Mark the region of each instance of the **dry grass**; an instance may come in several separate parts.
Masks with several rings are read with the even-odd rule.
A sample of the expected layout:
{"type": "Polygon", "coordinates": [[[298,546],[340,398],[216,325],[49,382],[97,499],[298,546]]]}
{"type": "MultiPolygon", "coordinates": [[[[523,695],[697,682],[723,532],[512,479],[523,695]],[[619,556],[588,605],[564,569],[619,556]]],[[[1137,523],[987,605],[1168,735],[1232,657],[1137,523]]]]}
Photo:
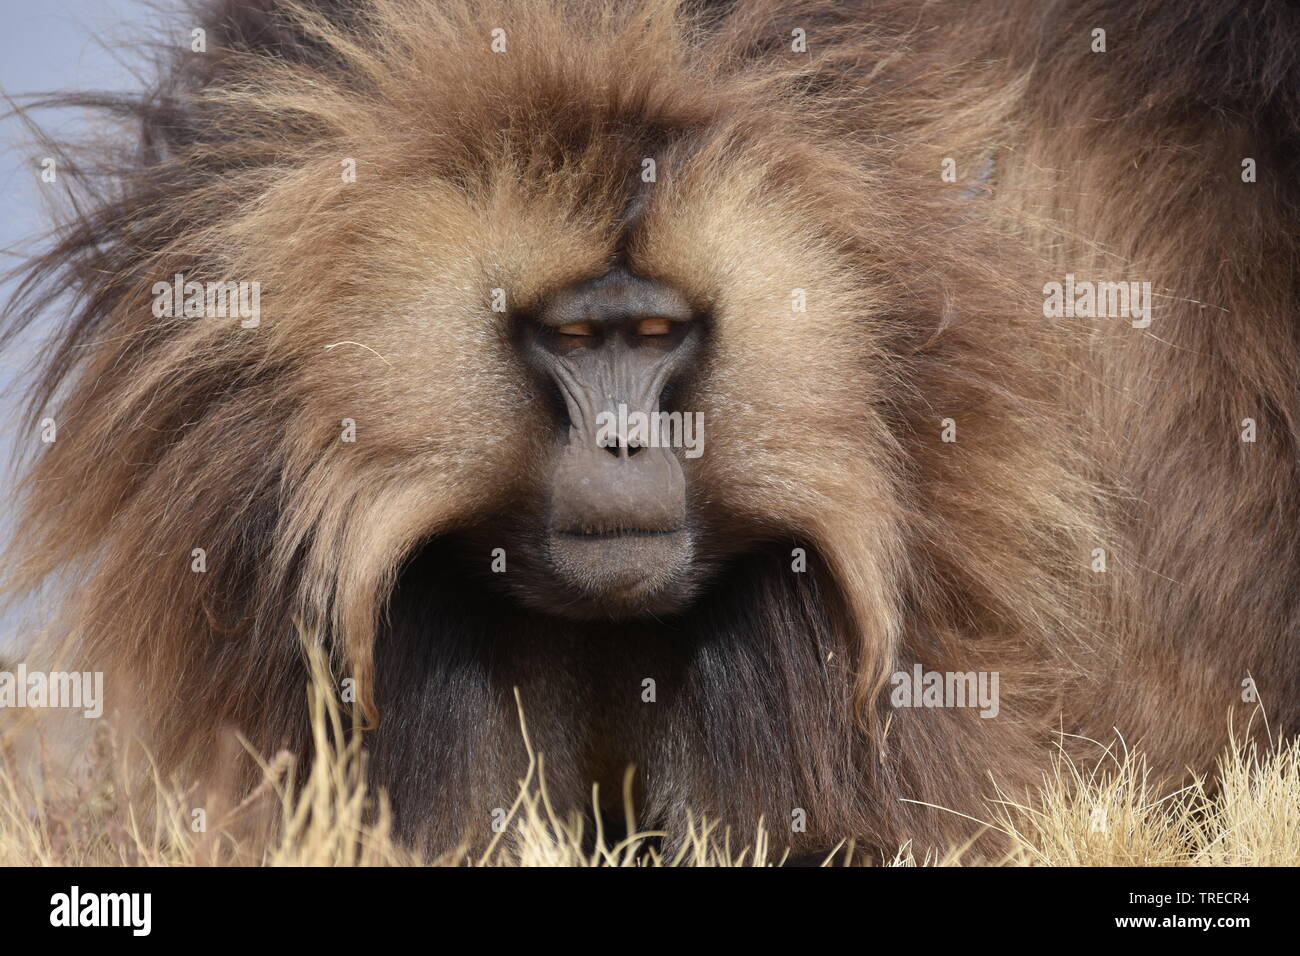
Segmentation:
{"type": "Polygon", "coordinates": [[[993,816],[996,824],[1012,836],[1017,850],[1015,861],[1031,865],[1100,866],[1154,866],[1295,865],[1300,862],[1300,739],[1269,750],[1250,744],[1233,744],[1220,756],[1218,782],[1211,790],[1203,778],[1172,794],[1159,792],[1151,784],[1142,755],[1129,751],[1109,752],[1098,767],[1088,773],[1061,755],[1054,761],[1035,806],[1003,799],[993,816]]]}
{"type": "MultiPolygon", "coordinates": [[[[193,866],[198,865],[339,866],[416,865],[422,862],[392,839],[384,800],[367,792],[360,735],[345,731],[339,708],[319,681],[309,694],[315,732],[313,757],[299,786],[296,762],[286,753],[262,763],[264,782],[253,795],[234,807],[152,779],[146,789],[129,784],[130,749],[105,725],[77,774],[59,776],[19,770],[45,761],[19,761],[11,744],[0,751],[0,866],[89,865],[193,866]],[[204,827],[195,827],[194,807],[206,803],[204,827]]],[[[1233,745],[1221,759],[1220,785],[1212,795],[1201,780],[1175,793],[1158,794],[1149,783],[1142,756],[1119,747],[1088,772],[1062,755],[1055,760],[1035,798],[991,800],[987,824],[1008,834],[1015,849],[1004,862],[1009,865],[1080,866],[1151,865],[1155,866],[1300,865],[1300,742],[1267,750],[1233,745]]],[[[783,863],[785,851],[761,829],[741,837],[702,821],[691,827],[675,852],[664,854],[655,832],[637,830],[629,808],[628,839],[612,843],[598,830],[592,850],[581,817],[562,818],[547,800],[544,758],[530,749],[531,763],[500,833],[486,850],[449,852],[434,865],[507,866],[769,866],[783,863]]],[[[887,866],[960,865],[963,849],[918,858],[904,845],[887,866]]],[[[856,857],[850,844],[836,856],[837,863],[856,857]]]]}

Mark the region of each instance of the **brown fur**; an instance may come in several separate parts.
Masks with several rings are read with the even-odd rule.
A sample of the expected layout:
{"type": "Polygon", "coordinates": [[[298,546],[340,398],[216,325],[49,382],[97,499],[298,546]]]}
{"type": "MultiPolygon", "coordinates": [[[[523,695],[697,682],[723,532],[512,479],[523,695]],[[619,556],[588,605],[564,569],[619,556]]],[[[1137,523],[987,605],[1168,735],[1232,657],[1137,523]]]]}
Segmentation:
{"type": "Polygon", "coordinates": [[[56,338],[31,407],[56,416],[60,436],[31,469],[9,589],[20,594],[60,574],[69,580],[58,629],[143,725],[166,767],[191,776],[210,764],[221,728],[236,724],[261,749],[305,746],[301,626],[360,687],[378,781],[391,793],[404,833],[430,850],[482,836],[493,808],[508,805],[524,761],[510,688],[518,686],[556,803],[583,807],[594,779],[613,794],[626,764],[639,767],[643,823],[680,829],[688,811],[747,828],[808,811],[795,850],[821,849],[851,835],[873,846],[940,845],[968,837],[970,822],[924,803],[983,818],[992,775],[1012,790],[1036,780],[1054,730],[1142,744],[1166,777],[1210,769],[1247,673],[1258,681],[1274,733],[1295,732],[1300,688],[1296,649],[1297,543],[1296,248],[1300,22],[1280,2],[737,4],[377,1],[340,16],[331,2],[293,8],[268,1],[212,5],[206,56],[182,55],[140,102],[81,98],[141,118],[145,132],[30,273],[10,330],[35,317],[48,290],[68,285],[80,298],[56,338]],[[680,287],[711,320],[710,351],[684,405],[706,415],[707,453],[684,465],[714,573],[689,611],[673,619],[577,624],[526,612],[493,591],[483,527],[536,501],[543,402],[510,349],[509,321],[621,256],[636,272],[680,287]],[[1042,318],[1040,287],[1066,274],[1151,281],[1161,297],[1151,328],[1042,318]],[[927,669],[1001,672],[1001,714],[890,708],[885,678],[916,661],[927,669]],[[262,282],[262,324],[152,317],[149,288],[174,275],[262,282]],[[1108,29],[1110,52],[1088,52],[1091,27],[1108,29]],[[1259,159],[1259,183],[1240,182],[1241,157],[1259,159]],[[488,308],[495,287],[508,289],[512,316],[488,308]],[[1237,440],[1243,417],[1259,420],[1258,444],[1237,440]],[[952,156],[964,181],[940,182],[940,159],[952,156]],[[809,550],[810,574],[790,572],[794,546],[809,550]],[[790,315],[791,290],[806,289],[808,313],[790,315]],[[641,158],[656,158],[658,182],[640,183],[641,158]],[[357,443],[338,441],[341,418],[356,419],[357,443]],[[792,28],[807,30],[809,53],[790,51],[792,28]],[[488,49],[495,26],[507,29],[508,53],[488,49]],[[1095,547],[1109,552],[1107,575],[1089,569],[1095,547]],[[208,573],[189,570],[194,547],[207,549],[208,573]],[[640,701],[644,677],[658,681],[658,703],[640,701]],[[942,418],[957,421],[958,442],[940,441],[942,418]]]}

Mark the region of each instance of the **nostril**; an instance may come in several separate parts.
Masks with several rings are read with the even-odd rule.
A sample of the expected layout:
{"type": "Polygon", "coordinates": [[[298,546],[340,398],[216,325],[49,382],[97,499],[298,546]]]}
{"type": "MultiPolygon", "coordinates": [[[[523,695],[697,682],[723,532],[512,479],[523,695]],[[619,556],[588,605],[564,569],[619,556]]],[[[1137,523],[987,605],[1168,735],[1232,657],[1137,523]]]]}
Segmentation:
{"type": "Polygon", "coordinates": [[[602,446],[610,455],[616,458],[630,458],[640,453],[645,446],[640,441],[627,441],[615,437],[605,441],[602,446]]]}

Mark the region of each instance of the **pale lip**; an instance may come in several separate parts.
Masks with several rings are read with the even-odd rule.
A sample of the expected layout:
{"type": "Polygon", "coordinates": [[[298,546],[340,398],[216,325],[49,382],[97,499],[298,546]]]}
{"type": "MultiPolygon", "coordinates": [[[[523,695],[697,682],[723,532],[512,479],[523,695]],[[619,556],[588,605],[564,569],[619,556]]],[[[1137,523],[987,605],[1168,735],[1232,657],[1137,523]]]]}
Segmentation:
{"type": "Polygon", "coordinates": [[[691,562],[694,551],[690,536],[684,528],[662,530],[627,530],[587,533],[576,533],[552,530],[548,540],[548,549],[552,568],[562,581],[589,597],[624,605],[635,604],[670,584],[691,562]]]}

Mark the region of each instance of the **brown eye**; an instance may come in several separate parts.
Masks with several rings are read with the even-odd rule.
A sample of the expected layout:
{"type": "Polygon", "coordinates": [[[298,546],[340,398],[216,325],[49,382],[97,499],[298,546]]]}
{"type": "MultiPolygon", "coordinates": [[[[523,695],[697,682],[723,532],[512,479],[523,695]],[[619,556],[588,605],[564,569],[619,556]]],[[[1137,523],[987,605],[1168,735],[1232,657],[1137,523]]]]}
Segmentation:
{"type": "Polygon", "coordinates": [[[674,323],[670,320],[659,318],[643,319],[637,323],[636,332],[637,336],[651,337],[668,335],[672,331],[674,323]]]}
{"type": "Polygon", "coordinates": [[[595,335],[595,328],[593,324],[588,322],[580,322],[576,323],[570,323],[556,327],[557,334],[570,337],[591,337],[595,335]]]}

